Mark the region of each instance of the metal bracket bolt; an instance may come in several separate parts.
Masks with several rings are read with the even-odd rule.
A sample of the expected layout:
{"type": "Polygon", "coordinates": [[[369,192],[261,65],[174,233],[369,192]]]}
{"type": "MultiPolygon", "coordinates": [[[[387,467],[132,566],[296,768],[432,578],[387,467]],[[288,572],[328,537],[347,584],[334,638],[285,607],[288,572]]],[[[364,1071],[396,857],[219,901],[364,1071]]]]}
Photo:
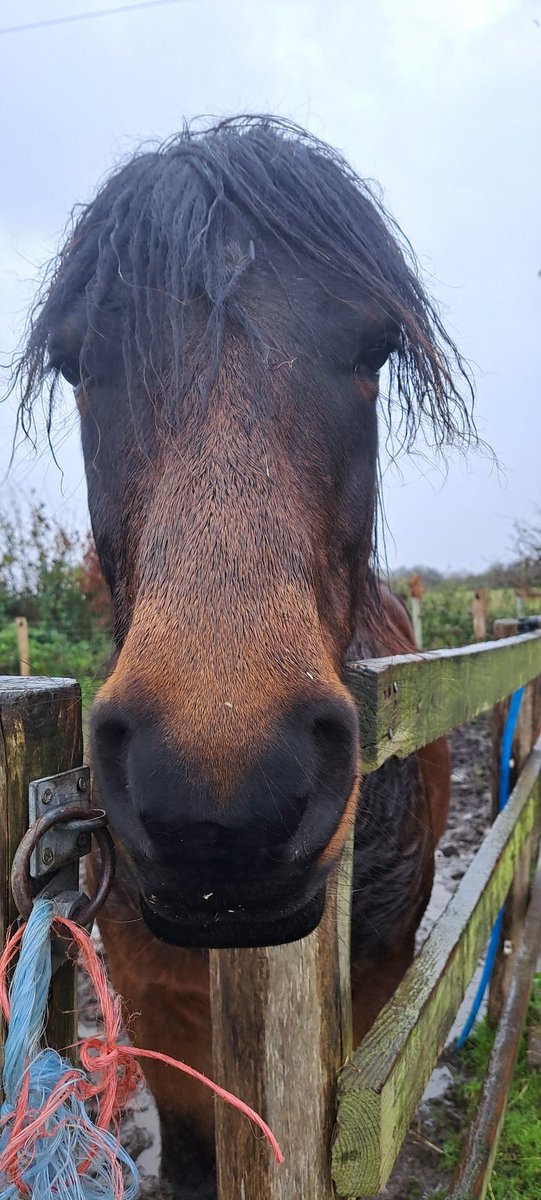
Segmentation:
{"type": "MultiPolygon", "coordinates": [[[[76,769],[30,782],[29,788],[29,824],[31,825],[43,815],[62,808],[67,804],[77,802],[83,810],[90,806],[90,776],[88,768],[80,766],[76,769]]],[[[78,859],[89,852],[91,844],[90,830],[73,824],[69,827],[61,824],[52,826],[49,830],[41,847],[34,851],[31,863],[31,876],[37,879],[53,870],[61,869],[69,862],[76,864],[78,859]]],[[[75,886],[76,880],[75,873],[72,880],[75,886]]]]}

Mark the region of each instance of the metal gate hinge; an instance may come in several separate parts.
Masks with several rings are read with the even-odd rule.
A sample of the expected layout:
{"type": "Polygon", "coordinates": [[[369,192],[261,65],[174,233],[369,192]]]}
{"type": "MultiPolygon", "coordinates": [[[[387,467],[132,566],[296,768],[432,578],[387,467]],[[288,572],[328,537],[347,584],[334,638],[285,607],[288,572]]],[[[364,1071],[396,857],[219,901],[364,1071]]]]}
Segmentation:
{"type": "MultiPolygon", "coordinates": [[[[28,800],[29,821],[30,825],[50,811],[75,802],[83,809],[91,809],[90,770],[86,765],[72,770],[30,782],[28,800]]],[[[84,828],[84,822],[71,821],[67,824],[57,824],[45,834],[32,854],[30,862],[30,874],[33,879],[39,879],[79,859],[89,852],[91,843],[91,831],[84,828]]]]}

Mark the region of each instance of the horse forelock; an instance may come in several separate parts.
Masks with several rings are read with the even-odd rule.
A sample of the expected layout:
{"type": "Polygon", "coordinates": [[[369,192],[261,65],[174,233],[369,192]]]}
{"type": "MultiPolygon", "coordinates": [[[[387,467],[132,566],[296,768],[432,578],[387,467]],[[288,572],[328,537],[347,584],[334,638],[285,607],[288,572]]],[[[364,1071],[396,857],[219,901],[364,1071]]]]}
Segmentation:
{"type": "MultiPolygon", "coordinates": [[[[371,187],[352,170],[337,152],[296,126],[274,117],[239,117],[206,129],[189,128],[157,148],[138,153],[108,179],[94,200],[76,214],[67,241],[49,271],[33,312],[26,347],[16,365],[15,378],[21,385],[20,421],[25,431],[31,427],[33,404],[50,373],[48,347],[50,331],[84,297],[87,324],[80,357],[82,375],[91,373],[92,354],[111,315],[118,322],[128,394],[135,392],[143,376],[148,393],[175,407],[195,383],[203,400],[209,395],[219,367],[226,324],[232,320],[267,359],[284,348],[273,341],[245,285],[255,264],[276,275],[286,301],[295,270],[309,272],[335,303],[355,303],[374,306],[398,331],[397,349],[390,362],[389,406],[398,407],[399,419],[388,416],[403,443],[410,444],[421,423],[426,423],[436,444],[468,438],[473,430],[470,408],[471,388],[468,372],[422,284],[411,248],[371,187]],[[194,304],[198,311],[197,344],[192,343],[194,304]]],[[[300,350],[312,355],[317,334],[308,321],[297,333],[300,350]]],[[[49,404],[52,411],[58,373],[52,370],[49,404]]]]}

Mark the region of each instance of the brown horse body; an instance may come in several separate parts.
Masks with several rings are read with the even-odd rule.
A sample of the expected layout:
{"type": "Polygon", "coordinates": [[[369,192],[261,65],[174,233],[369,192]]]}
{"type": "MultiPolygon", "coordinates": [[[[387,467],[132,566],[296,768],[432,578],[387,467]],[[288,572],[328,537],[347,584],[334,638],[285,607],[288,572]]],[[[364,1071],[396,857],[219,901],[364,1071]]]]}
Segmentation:
{"type": "MultiPolygon", "coordinates": [[[[423,420],[438,445],[468,433],[470,416],[453,382],[453,368],[465,369],[419,279],[410,250],[365,183],[330,148],[278,120],[245,117],[195,136],[188,131],[155,152],[135,155],[81,212],[34,312],[29,338],[16,375],[24,384],[20,418],[25,429],[47,372],[63,376],[76,388],[94,539],[114,605],[116,658],[92,716],[92,756],[100,793],[119,843],[119,873],[101,925],[114,983],[133,1012],[135,1040],[211,1071],[207,947],[277,944],[298,939],[315,928],[323,913],[326,882],[354,822],[356,827],[352,930],[352,969],[356,1038],[368,1027],[411,961],[416,930],[431,890],[434,847],[446,819],[449,770],[444,741],[403,762],[392,760],[362,784],[357,715],[343,678],[346,660],[413,649],[410,625],[400,603],[376,584],[372,564],[377,487],[379,371],[388,361],[392,427],[408,446],[423,420]]],[[[212,1105],[203,1089],[152,1063],[147,1072],[160,1109],[164,1172],[179,1200],[213,1197],[212,1105]]]]}

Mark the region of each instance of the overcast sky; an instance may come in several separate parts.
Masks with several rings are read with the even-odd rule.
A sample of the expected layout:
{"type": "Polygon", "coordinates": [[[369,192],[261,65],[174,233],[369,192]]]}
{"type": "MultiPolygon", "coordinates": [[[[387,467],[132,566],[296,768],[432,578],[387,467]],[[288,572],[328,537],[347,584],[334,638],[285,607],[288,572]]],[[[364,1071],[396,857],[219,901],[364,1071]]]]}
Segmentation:
{"type": "MultiPolygon", "coordinates": [[[[504,465],[504,473],[495,471],[489,457],[451,458],[445,478],[426,463],[401,460],[402,475],[385,472],[389,563],[480,568],[511,553],[513,519],[532,517],[541,502],[540,338],[541,0],[286,0],[182,0],[159,7],[22,32],[0,33],[0,89],[2,121],[2,185],[0,201],[0,356],[3,360],[16,343],[42,265],[55,250],[73,203],[91,199],[98,181],[143,138],[168,136],[187,116],[267,110],[290,117],[341,149],[360,173],[379,181],[386,201],[416,249],[432,291],[444,309],[449,328],[476,371],[478,426],[504,465]]],[[[33,486],[58,516],[86,525],[86,494],[73,405],[69,399],[57,418],[55,438],[64,484],[44,441],[36,458],[24,446],[8,479],[4,479],[14,418],[13,404],[0,407],[1,503],[7,504],[12,491],[26,498],[33,486]]],[[[1,0],[0,25],[9,26],[113,6],[113,0],[1,0]]]]}

